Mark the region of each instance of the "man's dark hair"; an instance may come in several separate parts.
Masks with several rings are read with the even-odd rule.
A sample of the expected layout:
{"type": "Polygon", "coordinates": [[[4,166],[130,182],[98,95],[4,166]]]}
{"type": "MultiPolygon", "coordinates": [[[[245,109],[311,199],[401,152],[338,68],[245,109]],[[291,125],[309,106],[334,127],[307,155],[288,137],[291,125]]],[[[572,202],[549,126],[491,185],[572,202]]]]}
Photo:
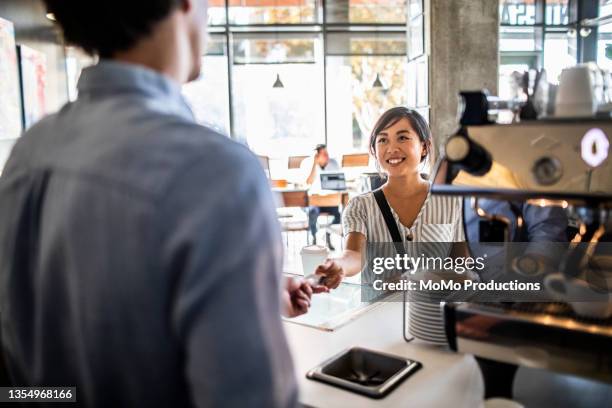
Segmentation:
{"type": "Polygon", "coordinates": [[[66,42],[80,47],[90,55],[98,55],[102,58],[112,57],[117,51],[124,51],[135,45],[137,41],[151,33],[153,26],[171,13],[184,0],[108,0],[94,1],[72,0],[44,0],[49,13],[53,13],[57,22],[62,28],[66,42]]]}
{"type": "Polygon", "coordinates": [[[320,153],[320,151],[327,148],[326,144],[318,144],[315,148],[314,150],[318,153],[320,153]]]}

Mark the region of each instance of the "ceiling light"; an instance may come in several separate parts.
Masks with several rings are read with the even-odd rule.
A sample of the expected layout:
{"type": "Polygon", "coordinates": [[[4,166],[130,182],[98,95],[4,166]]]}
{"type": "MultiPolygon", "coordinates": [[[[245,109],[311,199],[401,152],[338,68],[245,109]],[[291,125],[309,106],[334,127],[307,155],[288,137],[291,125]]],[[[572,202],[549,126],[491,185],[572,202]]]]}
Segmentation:
{"type": "Polygon", "coordinates": [[[372,86],[374,88],[382,88],[384,89],[385,87],[382,81],[381,80],[380,75],[377,73],[375,80],[372,86]]]}
{"type": "Polygon", "coordinates": [[[277,77],[273,85],[273,88],[284,88],[284,85],[280,78],[280,76],[277,72],[277,77]]]}

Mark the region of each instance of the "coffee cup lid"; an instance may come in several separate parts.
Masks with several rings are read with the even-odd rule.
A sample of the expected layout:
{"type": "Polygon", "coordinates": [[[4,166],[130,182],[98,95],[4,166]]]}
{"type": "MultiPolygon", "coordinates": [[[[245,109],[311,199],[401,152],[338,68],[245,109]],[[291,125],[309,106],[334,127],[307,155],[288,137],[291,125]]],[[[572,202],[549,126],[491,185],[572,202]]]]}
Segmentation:
{"type": "Polygon", "coordinates": [[[316,245],[310,245],[302,248],[301,253],[309,253],[314,254],[327,253],[328,251],[327,247],[316,245]]]}

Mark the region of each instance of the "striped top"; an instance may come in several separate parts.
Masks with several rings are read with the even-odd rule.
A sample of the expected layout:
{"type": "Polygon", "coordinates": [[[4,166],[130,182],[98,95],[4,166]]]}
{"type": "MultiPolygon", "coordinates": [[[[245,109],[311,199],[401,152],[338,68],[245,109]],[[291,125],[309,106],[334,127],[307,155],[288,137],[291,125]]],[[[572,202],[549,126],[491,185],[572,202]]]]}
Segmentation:
{"type": "MultiPolygon", "coordinates": [[[[462,201],[460,197],[432,195],[430,190],[425,201],[412,226],[408,227],[403,225],[394,209],[390,206],[392,214],[397,224],[404,243],[409,242],[461,242],[465,240],[462,218],[462,201]]],[[[392,239],[373,193],[369,192],[355,197],[351,199],[343,213],[343,230],[345,235],[352,232],[358,232],[365,235],[368,243],[375,243],[392,242],[392,239]]]]}

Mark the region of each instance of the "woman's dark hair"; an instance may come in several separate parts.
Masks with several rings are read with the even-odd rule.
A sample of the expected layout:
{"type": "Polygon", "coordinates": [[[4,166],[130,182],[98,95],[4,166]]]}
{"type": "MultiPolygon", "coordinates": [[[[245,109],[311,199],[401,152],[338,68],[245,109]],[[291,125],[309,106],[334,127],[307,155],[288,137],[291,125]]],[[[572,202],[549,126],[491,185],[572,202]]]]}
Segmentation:
{"type": "Polygon", "coordinates": [[[62,28],[66,42],[80,47],[90,55],[98,55],[103,58],[112,57],[116,52],[126,50],[135,45],[137,41],[151,33],[153,26],[166,17],[185,0],[101,0],[95,1],[73,0],[44,0],[48,12],[53,14],[57,22],[62,28]]]}
{"type": "Polygon", "coordinates": [[[375,146],[376,138],[379,133],[395,124],[403,118],[407,119],[418,136],[421,142],[425,144],[427,155],[421,160],[424,161],[431,151],[432,142],[431,131],[426,121],[421,114],[414,110],[400,106],[387,110],[377,121],[370,135],[369,146],[371,154],[375,156],[375,146]]]}

